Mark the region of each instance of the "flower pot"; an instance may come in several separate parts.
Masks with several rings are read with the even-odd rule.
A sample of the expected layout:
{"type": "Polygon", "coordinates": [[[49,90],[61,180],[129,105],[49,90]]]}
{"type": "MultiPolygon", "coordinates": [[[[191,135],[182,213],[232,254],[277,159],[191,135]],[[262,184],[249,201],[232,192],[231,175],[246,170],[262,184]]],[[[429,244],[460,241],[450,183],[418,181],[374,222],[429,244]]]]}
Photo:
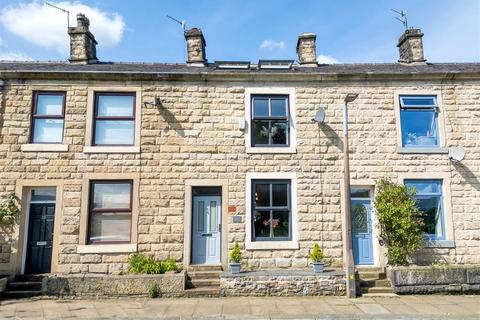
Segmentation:
{"type": "Polygon", "coordinates": [[[314,273],[322,273],[324,270],[324,263],[322,262],[313,262],[313,267],[314,273]]]}
{"type": "Polygon", "coordinates": [[[240,272],[241,267],[240,263],[231,263],[229,264],[230,270],[230,272],[233,274],[239,274],[240,272]]]}

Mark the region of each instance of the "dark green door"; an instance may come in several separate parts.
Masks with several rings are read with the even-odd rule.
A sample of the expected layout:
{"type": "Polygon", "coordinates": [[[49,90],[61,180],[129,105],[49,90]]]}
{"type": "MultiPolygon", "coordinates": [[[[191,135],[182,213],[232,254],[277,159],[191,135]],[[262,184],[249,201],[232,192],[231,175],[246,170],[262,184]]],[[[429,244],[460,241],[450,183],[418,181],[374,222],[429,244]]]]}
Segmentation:
{"type": "Polygon", "coordinates": [[[30,204],[28,237],[25,269],[25,273],[27,274],[50,273],[51,267],[54,223],[55,209],[55,203],[34,203],[30,204]]]}

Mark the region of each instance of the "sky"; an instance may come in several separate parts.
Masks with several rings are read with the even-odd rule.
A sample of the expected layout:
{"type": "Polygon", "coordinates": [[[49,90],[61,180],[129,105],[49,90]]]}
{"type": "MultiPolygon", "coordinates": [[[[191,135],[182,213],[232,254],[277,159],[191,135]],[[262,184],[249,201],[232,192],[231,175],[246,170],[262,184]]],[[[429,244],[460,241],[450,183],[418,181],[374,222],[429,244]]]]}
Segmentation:
{"type": "MultiPolygon", "coordinates": [[[[398,56],[397,41],[405,29],[391,9],[406,10],[409,26],[422,29],[425,55],[427,62],[480,62],[480,0],[300,0],[100,0],[59,1],[53,0],[49,2],[70,11],[70,26],[76,25],[76,13],[85,13],[90,20],[90,29],[98,41],[97,56],[102,61],[183,63],[186,59],[185,42],[181,26],[165,16],[170,15],[186,22],[187,28],[198,27],[202,29],[207,45],[207,57],[210,62],[217,60],[245,60],[255,62],[261,59],[296,59],[295,49],[298,35],[305,31],[317,33],[317,55],[320,63],[380,63],[397,62],[398,56]]],[[[69,43],[66,14],[45,4],[39,0],[0,0],[0,60],[33,60],[66,61],[69,55],[69,43]]]]}

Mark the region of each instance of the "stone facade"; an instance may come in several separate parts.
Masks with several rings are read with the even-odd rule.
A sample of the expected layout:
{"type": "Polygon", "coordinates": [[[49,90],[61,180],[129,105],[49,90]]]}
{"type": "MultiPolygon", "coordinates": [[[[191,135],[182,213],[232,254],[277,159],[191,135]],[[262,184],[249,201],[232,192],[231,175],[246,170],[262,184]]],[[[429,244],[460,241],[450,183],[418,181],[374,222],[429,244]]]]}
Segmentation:
{"type": "Polygon", "coordinates": [[[301,271],[297,270],[289,271],[284,271],[277,270],[270,272],[250,272],[238,274],[223,274],[220,279],[220,296],[310,296],[329,295],[341,296],[345,295],[346,285],[345,274],[340,272],[329,271],[319,274],[315,274],[310,271],[301,271]]]}
{"type": "MultiPolygon", "coordinates": [[[[424,263],[440,260],[458,264],[480,264],[480,258],[480,189],[478,157],[480,153],[480,80],[450,81],[425,80],[417,81],[391,79],[378,81],[323,82],[303,80],[285,82],[275,75],[263,75],[265,82],[235,80],[235,75],[224,81],[206,81],[194,77],[184,81],[119,79],[112,80],[69,78],[59,75],[40,80],[17,77],[7,80],[2,95],[0,162],[0,194],[15,192],[23,180],[48,181],[62,181],[63,203],[59,220],[54,222],[60,227],[55,244],[58,248],[58,272],[65,274],[87,273],[116,274],[126,272],[128,253],[82,253],[78,251],[83,178],[85,174],[100,173],[114,176],[123,173],[139,173],[138,238],[133,240],[140,250],[163,260],[171,256],[181,263],[185,260],[184,251],[185,181],[189,179],[222,179],[228,181],[228,205],[236,206],[236,212],[228,215],[224,228],[229,250],[236,241],[241,244],[244,266],[253,269],[286,268],[304,268],[308,266],[307,254],[316,241],[324,248],[327,265],[340,267],[342,263],[342,217],[341,213],[342,147],[341,137],[343,97],[349,92],[359,92],[359,98],[350,108],[350,160],[352,185],[387,177],[398,182],[405,173],[424,175],[441,173],[450,176],[452,226],[456,246],[449,248],[426,248],[418,257],[424,263]],[[247,172],[297,172],[298,249],[258,250],[244,250],[243,244],[247,236],[245,222],[245,177],[247,172]],[[121,88],[126,86],[139,88],[141,95],[140,153],[84,153],[88,102],[88,90],[96,87],[121,88]],[[245,132],[239,128],[239,120],[245,116],[245,88],[254,86],[295,88],[297,152],[289,154],[249,154],[245,152],[245,132]],[[437,91],[442,97],[446,146],[463,146],[466,150],[466,158],[460,163],[450,163],[447,154],[404,154],[397,152],[397,118],[395,114],[395,94],[398,90],[414,92],[437,91]],[[33,91],[46,89],[66,92],[64,143],[68,145],[68,152],[22,151],[22,145],[28,144],[33,91]],[[319,126],[311,120],[319,106],[326,106],[326,124],[319,126]],[[155,97],[160,97],[162,106],[153,105],[155,97]]],[[[0,270],[14,273],[21,258],[18,253],[20,225],[14,234],[0,234],[0,270]]],[[[227,263],[224,254],[221,262],[227,263]]]]}

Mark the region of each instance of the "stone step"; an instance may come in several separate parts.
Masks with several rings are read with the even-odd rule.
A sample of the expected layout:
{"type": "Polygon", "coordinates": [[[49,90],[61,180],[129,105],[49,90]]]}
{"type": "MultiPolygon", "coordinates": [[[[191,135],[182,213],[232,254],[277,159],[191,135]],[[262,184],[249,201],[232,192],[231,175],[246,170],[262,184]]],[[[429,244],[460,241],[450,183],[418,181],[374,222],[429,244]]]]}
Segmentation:
{"type": "Polygon", "coordinates": [[[359,280],[359,285],[362,287],[391,287],[391,283],[389,280],[385,279],[380,279],[382,280],[377,279],[375,280],[359,280]]]}
{"type": "Polygon", "coordinates": [[[361,293],[394,293],[394,289],[390,287],[361,287],[360,290],[361,293]]]}
{"type": "Polygon", "coordinates": [[[362,294],[362,297],[369,298],[399,298],[399,295],[398,295],[394,293],[366,293],[362,294]]]}
{"type": "Polygon", "coordinates": [[[220,273],[222,272],[216,271],[187,271],[187,276],[191,279],[216,279],[220,277],[220,273]]]}
{"type": "Polygon", "coordinates": [[[356,272],[360,273],[367,272],[374,272],[383,273],[385,272],[385,268],[383,267],[360,267],[358,266],[355,268],[356,272]]]}
{"type": "Polygon", "coordinates": [[[10,291],[38,291],[42,289],[42,282],[8,282],[7,286],[7,290],[10,291]]]}
{"type": "Polygon", "coordinates": [[[222,266],[220,265],[190,265],[187,270],[189,271],[187,272],[193,271],[191,272],[204,271],[216,271],[221,272],[222,270],[222,266]]]}
{"type": "Polygon", "coordinates": [[[1,296],[5,299],[16,299],[29,298],[42,295],[42,291],[40,290],[18,290],[14,291],[4,291],[1,296]]]}
{"type": "Polygon", "coordinates": [[[185,298],[186,297],[190,297],[194,298],[199,297],[219,297],[219,288],[217,287],[215,288],[198,288],[188,289],[184,291],[185,298]]]}
{"type": "Polygon", "coordinates": [[[205,287],[217,287],[217,289],[220,285],[220,279],[210,278],[212,279],[192,279],[188,281],[194,288],[205,287]]]}
{"type": "Polygon", "coordinates": [[[386,274],[384,272],[368,271],[363,271],[360,273],[356,273],[356,279],[368,281],[371,280],[382,280],[386,278],[386,274]]]}
{"type": "Polygon", "coordinates": [[[15,279],[14,282],[42,282],[42,279],[45,277],[42,275],[37,275],[21,274],[17,274],[19,275],[15,275],[15,279]]]}

